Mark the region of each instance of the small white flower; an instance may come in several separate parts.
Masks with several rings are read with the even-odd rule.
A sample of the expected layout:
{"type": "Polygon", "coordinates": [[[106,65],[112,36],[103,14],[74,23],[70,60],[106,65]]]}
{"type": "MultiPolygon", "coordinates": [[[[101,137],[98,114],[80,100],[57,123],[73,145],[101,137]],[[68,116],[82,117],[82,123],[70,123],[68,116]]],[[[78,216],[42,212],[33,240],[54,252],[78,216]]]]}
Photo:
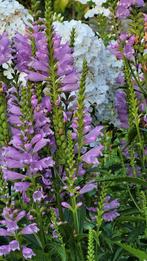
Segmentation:
{"type": "MultiPolygon", "coordinates": [[[[86,12],[85,16],[86,20],[87,18],[91,18],[95,16],[95,15],[102,14],[107,17],[111,14],[110,13],[109,9],[106,8],[102,6],[107,0],[93,0],[90,2],[92,2],[96,5],[91,9],[90,9],[86,12]]],[[[78,1],[83,4],[86,4],[90,1],[85,0],[75,0],[78,1]]]]}
{"type": "Polygon", "coordinates": [[[28,21],[32,20],[32,17],[26,9],[20,4],[15,0],[0,0],[0,34],[2,34],[6,30],[9,36],[10,37],[14,36],[14,35],[16,31],[22,33],[25,31],[25,26],[30,24],[30,22],[28,21]]]}
{"type": "Polygon", "coordinates": [[[86,3],[90,0],[75,0],[83,4],[88,4],[86,3]]]}

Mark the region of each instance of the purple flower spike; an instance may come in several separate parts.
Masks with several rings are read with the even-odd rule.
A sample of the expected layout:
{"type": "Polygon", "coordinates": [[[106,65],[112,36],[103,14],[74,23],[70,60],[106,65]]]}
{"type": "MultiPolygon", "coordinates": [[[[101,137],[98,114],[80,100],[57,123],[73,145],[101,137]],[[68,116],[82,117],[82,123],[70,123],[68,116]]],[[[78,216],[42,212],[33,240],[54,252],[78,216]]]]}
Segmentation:
{"type": "Polygon", "coordinates": [[[127,18],[130,14],[130,12],[133,6],[140,7],[144,6],[144,1],[142,0],[120,0],[118,3],[117,11],[116,12],[116,16],[119,17],[117,18],[121,20],[127,18]]]}
{"type": "Polygon", "coordinates": [[[112,201],[110,196],[107,196],[104,204],[104,208],[103,208],[105,213],[104,213],[103,217],[105,221],[110,222],[111,222],[115,219],[120,215],[117,211],[117,209],[120,205],[119,201],[117,199],[113,200],[112,201]]]}
{"type": "MultiPolygon", "coordinates": [[[[27,32],[25,36],[18,34],[16,35],[15,40],[16,57],[17,65],[18,70],[25,72],[29,81],[38,82],[46,81],[49,76],[49,65],[48,67],[49,61],[48,46],[47,39],[45,29],[46,29],[44,25],[43,26],[36,23],[37,24],[33,24],[32,33],[27,32]],[[32,49],[31,42],[33,40],[35,44],[35,49],[33,54],[32,49]]],[[[53,39],[54,56],[56,60],[57,64],[57,73],[59,77],[60,82],[62,91],[67,92],[74,91],[78,89],[78,83],[79,77],[73,65],[74,61],[72,53],[72,50],[67,43],[62,45],[61,39],[55,32],[53,39]]]]}
{"type": "Polygon", "coordinates": [[[7,62],[11,57],[11,53],[10,42],[8,38],[6,33],[2,33],[4,34],[0,35],[0,65],[2,65],[2,64],[7,62]]]}
{"type": "Polygon", "coordinates": [[[115,100],[116,109],[119,117],[120,125],[121,128],[128,128],[128,111],[127,107],[126,96],[125,92],[121,91],[117,91],[116,93],[115,100]]]}
{"type": "Polygon", "coordinates": [[[23,257],[26,259],[30,259],[34,256],[36,256],[32,249],[24,246],[22,250],[23,257]]]}

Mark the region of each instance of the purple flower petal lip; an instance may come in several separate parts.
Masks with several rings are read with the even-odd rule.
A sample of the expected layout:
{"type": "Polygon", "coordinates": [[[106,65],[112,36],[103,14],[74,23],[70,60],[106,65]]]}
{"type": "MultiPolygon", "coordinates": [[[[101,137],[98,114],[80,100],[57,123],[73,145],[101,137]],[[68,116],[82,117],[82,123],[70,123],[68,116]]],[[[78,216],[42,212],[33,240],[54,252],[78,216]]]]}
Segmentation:
{"type": "Polygon", "coordinates": [[[127,18],[130,14],[130,10],[129,9],[122,6],[118,6],[117,10],[116,15],[120,20],[127,18]]]}
{"type": "Polygon", "coordinates": [[[51,102],[50,97],[46,96],[44,98],[43,96],[42,102],[42,106],[48,110],[49,113],[51,110],[51,102]]]}
{"type": "Polygon", "coordinates": [[[112,211],[104,213],[103,216],[104,220],[107,222],[112,222],[114,220],[120,215],[116,210],[112,210],[112,211]]]}
{"type": "Polygon", "coordinates": [[[120,86],[124,86],[125,82],[125,79],[123,74],[121,73],[120,72],[116,79],[116,83],[120,85],[120,86]]]}
{"type": "Polygon", "coordinates": [[[63,77],[65,78],[61,79],[61,82],[66,85],[67,84],[73,84],[77,83],[78,79],[78,78],[77,74],[73,72],[74,73],[72,73],[68,75],[63,77]]]}
{"type": "Polygon", "coordinates": [[[43,62],[36,60],[34,60],[30,62],[29,65],[31,67],[36,71],[48,72],[49,68],[48,70],[48,64],[44,64],[43,62]]]}
{"type": "Polygon", "coordinates": [[[85,138],[83,139],[85,139],[85,143],[88,144],[89,144],[96,141],[97,137],[101,135],[102,137],[103,133],[101,131],[103,128],[103,126],[98,126],[96,127],[92,130],[86,135],[85,134],[85,138]]]}
{"type": "Polygon", "coordinates": [[[0,236],[4,236],[4,237],[9,235],[10,234],[6,229],[2,228],[0,228],[0,236]]]}
{"type": "Polygon", "coordinates": [[[62,91],[67,92],[75,91],[79,89],[79,85],[76,83],[74,84],[65,84],[65,85],[61,87],[62,91]]]}
{"type": "Polygon", "coordinates": [[[37,134],[32,138],[31,143],[33,145],[38,142],[42,139],[42,135],[41,134],[37,134]]]}
{"type": "Polygon", "coordinates": [[[104,147],[100,144],[100,145],[94,148],[93,148],[87,152],[87,153],[82,156],[83,161],[87,163],[88,164],[97,164],[95,165],[99,164],[98,160],[97,158],[102,155],[102,151],[104,147]]]}
{"type": "Polygon", "coordinates": [[[21,168],[21,170],[24,166],[23,162],[17,161],[18,160],[7,159],[6,163],[6,167],[9,168],[21,168]]]}
{"type": "MultiPolygon", "coordinates": [[[[5,152],[3,153],[5,153],[5,157],[8,158],[16,160],[22,160],[23,158],[23,153],[20,152],[16,149],[12,147],[8,146],[9,147],[5,148],[5,152]]],[[[22,143],[21,144],[22,146],[22,143]]]]}
{"type": "Polygon", "coordinates": [[[66,208],[70,209],[71,208],[70,204],[69,204],[66,202],[62,202],[61,205],[65,208],[66,208]]]}
{"type": "Polygon", "coordinates": [[[136,0],[136,5],[139,7],[141,7],[145,5],[145,4],[144,0],[136,0]]]}
{"type": "Polygon", "coordinates": [[[22,114],[19,107],[13,104],[11,105],[9,105],[8,110],[9,114],[11,111],[12,114],[20,116],[21,114],[22,116],[22,114]]]}
{"type": "Polygon", "coordinates": [[[128,38],[128,33],[124,32],[122,32],[119,37],[119,40],[124,41],[126,41],[128,38]]]}
{"type": "Polygon", "coordinates": [[[3,176],[6,181],[10,181],[21,180],[25,178],[25,175],[23,175],[14,171],[9,170],[5,169],[1,170],[3,171],[3,176]]]}
{"type": "Polygon", "coordinates": [[[10,249],[9,245],[3,245],[1,246],[0,247],[0,256],[4,256],[10,253],[10,249]]]}
{"type": "Polygon", "coordinates": [[[47,168],[49,167],[53,167],[55,162],[53,161],[51,157],[47,157],[40,160],[37,160],[31,163],[30,167],[30,171],[33,173],[36,173],[38,171],[42,171],[42,170],[47,168]]]}
{"type": "Polygon", "coordinates": [[[6,33],[2,33],[4,34],[0,35],[0,65],[2,65],[2,64],[7,62],[11,57],[11,53],[10,42],[6,33]]]}
{"type": "Polygon", "coordinates": [[[117,18],[121,20],[127,18],[130,14],[131,9],[133,6],[140,7],[144,6],[144,1],[142,0],[120,0],[118,3],[117,9],[116,12],[116,16],[119,17],[117,18]]]}
{"type": "Polygon", "coordinates": [[[32,249],[27,247],[23,246],[22,251],[23,257],[26,259],[32,259],[33,256],[36,256],[32,249]]]}
{"type": "Polygon", "coordinates": [[[17,69],[22,72],[26,72],[28,68],[28,64],[29,64],[31,60],[32,52],[31,43],[30,45],[28,36],[25,36],[17,33],[15,36],[14,41],[14,43],[16,51],[16,57],[15,57],[17,64],[17,69]]]}
{"type": "Polygon", "coordinates": [[[45,196],[43,195],[42,191],[38,190],[39,191],[35,191],[33,194],[33,198],[34,202],[39,202],[43,199],[44,199],[45,196]]]}
{"type": "Polygon", "coordinates": [[[67,75],[73,72],[73,66],[71,65],[67,65],[69,64],[66,63],[58,65],[58,67],[57,72],[59,76],[67,75]]]}
{"type": "Polygon", "coordinates": [[[115,101],[116,111],[117,111],[120,123],[120,127],[122,128],[126,128],[127,129],[129,125],[128,124],[128,110],[127,106],[126,95],[124,91],[119,90],[118,92],[117,90],[115,97],[115,101]]]}
{"type": "Polygon", "coordinates": [[[13,251],[20,250],[19,242],[16,240],[14,240],[9,243],[10,251],[13,251]]]}
{"type": "Polygon", "coordinates": [[[28,182],[15,182],[14,187],[15,191],[23,193],[21,192],[23,192],[27,191],[28,187],[29,189],[30,183],[28,182]]]}
{"type": "Polygon", "coordinates": [[[84,204],[81,202],[79,202],[75,205],[79,208],[84,204]]]}
{"type": "Polygon", "coordinates": [[[17,215],[15,219],[17,223],[18,222],[23,218],[26,216],[26,211],[22,210],[23,211],[20,211],[17,215]]]}
{"type": "Polygon", "coordinates": [[[103,207],[104,211],[112,210],[111,209],[117,208],[121,205],[120,204],[117,199],[115,199],[109,202],[106,201],[104,204],[104,209],[103,207]]]}
{"type": "Polygon", "coordinates": [[[45,139],[43,138],[39,140],[35,145],[33,151],[33,153],[35,153],[42,149],[43,148],[48,144],[49,140],[50,139],[45,139]]]}
{"type": "Polygon", "coordinates": [[[10,220],[6,220],[7,231],[11,233],[12,233],[16,232],[19,228],[16,222],[11,220],[9,221],[10,220]]]}
{"type": "Polygon", "coordinates": [[[92,190],[97,188],[97,187],[96,183],[89,183],[85,185],[79,192],[80,194],[84,194],[92,191],[92,190]]]}
{"type": "Polygon", "coordinates": [[[9,117],[9,119],[8,119],[10,124],[20,126],[22,125],[22,123],[19,117],[19,116],[11,114],[9,117]]]}
{"type": "MultiPolygon", "coordinates": [[[[23,144],[23,143],[19,135],[14,135],[11,140],[10,143],[11,146],[12,144],[15,148],[20,149],[20,148],[23,144]]],[[[14,155],[15,155],[15,154],[14,153],[14,155]]]]}
{"type": "Polygon", "coordinates": [[[21,234],[26,235],[37,233],[39,230],[39,228],[38,228],[36,223],[35,223],[28,225],[21,230],[21,234]]]}
{"type": "Polygon", "coordinates": [[[135,53],[134,49],[130,44],[126,44],[124,47],[124,55],[128,60],[132,61],[134,58],[134,53],[135,53]]]}
{"type": "Polygon", "coordinates": [[[35,82],[46,81],[47,80],[47,76],[44,75],[38,72],[32,72],[34,71],[30,72],[32,71],[28,72],[28,80],[35,82]]]}
{"type": "Polygon", "coordinates": [[[118,60],[119,60],[123,59],[123,55],[122,52],[118,49],[120,48],[118,42],[114,42],[114,43],[111,42],[108,47],[108,50],[114,55],[115,55],[118,60]]]}

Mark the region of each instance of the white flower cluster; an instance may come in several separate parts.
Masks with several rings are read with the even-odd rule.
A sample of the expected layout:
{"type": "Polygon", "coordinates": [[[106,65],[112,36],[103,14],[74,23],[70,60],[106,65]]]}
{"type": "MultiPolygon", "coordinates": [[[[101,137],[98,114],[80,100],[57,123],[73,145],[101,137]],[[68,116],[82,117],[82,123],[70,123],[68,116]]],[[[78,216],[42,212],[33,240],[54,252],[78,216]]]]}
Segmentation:
{"type": "MultiPolygon", "coordinates": [[[[102,6],[107,0],[92,0],[91,2],[95,5],[94,7],[90,9],[86,12],[85,16],[86,20],[88,18],[94,17],[94,15],[103,14],[105,16],[109,16],[110,14],[110,13],[109,9],[106,8],[102,6]]],[[[75,0],[83,4],[88,4],[89,0],[75,0]]]]}
{"type": "Polygon", "coordinates": [[[54,22],[55,29],[62,38],[63,43],[70,40],[70,37],[72,29],[75,28],[76,32],[73,56],[74,56],[75,66],[78,72],[82,72],[82,65],[84,57],[87,60],[89,71],[87,78],[86,91],[86,100],[87,104],[91,104],[95,105],[96,110],[96,114],[99,120],[114,121],[115,119],[113,105],[114,97],[114,93],[117,87],[116,80],[122,68],[122,62],[116,60],[116,59],[107,49],[104,45],[102,40],[97,37],[89,26],[80,21],[72,20],[70,22],[66,21],[62,23],[58,22],[54,22]]]}
{"type": "Polygon", "coordinates": [[[29,25],[29,20],[32,20],[32,17],[24,7],[15,0],[0,0],[0,34],[1,34],[5,31],[7,32],[10,37],[12,37],[15,33],[16,31],[21,33],[24,32],[26,24],[27,25],[29,25]]]}

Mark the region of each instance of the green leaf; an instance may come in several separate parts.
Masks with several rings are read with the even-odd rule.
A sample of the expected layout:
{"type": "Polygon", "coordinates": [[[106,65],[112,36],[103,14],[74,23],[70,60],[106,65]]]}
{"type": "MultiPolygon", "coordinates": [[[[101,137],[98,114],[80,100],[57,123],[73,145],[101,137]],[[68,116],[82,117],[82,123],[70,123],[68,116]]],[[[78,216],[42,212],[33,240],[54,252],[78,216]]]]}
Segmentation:
{"type": "Polygon", "coordinates": [[[137,135],[137,133],[136,126],[133,126],[130,130],[129,128],[128,135],[128,144],[132,143],[136,137],[137,135]]]}
{"type": "Polygon", "coordinates": [[[119,183],[126,182],[132,184],[136,184],[144,186],[147,186],[147,181],[144,180],[139,178],[131,177],[125,177],[127,176],[121,177],[115,177],[111,176],[110,178],[104,178],[96,177],[96,181],[99,182],[114,182],[119,183]]]}
{"type": "Polygon", "coordinates": [[[138,216],[126,216],[122,217],[124,216],[120,217],[117,218],[117,222],[132,221],[132,222],[145,221],[145,218],[141,216],[137,215],[138,216]]]}
{"type": "Polygon", "coordinates": [[[140,261],[146,261],[147,259],[147,253],[143,251],[138,249],[126,244],[118,242],[116,242],[114,243],[121,247],[127,251],[132,255],[138,258],[139,258],[140,261]]]}
{"type": "Polygon", "coordinates": [[[51,256],[54,255],[56,255],[61,258],[62,261],[67,261],[65,250],[65,249],[61,244],[54,242],[52,243],[50,243],[48,247],[49,247],[49,251],[51,256]]]}

